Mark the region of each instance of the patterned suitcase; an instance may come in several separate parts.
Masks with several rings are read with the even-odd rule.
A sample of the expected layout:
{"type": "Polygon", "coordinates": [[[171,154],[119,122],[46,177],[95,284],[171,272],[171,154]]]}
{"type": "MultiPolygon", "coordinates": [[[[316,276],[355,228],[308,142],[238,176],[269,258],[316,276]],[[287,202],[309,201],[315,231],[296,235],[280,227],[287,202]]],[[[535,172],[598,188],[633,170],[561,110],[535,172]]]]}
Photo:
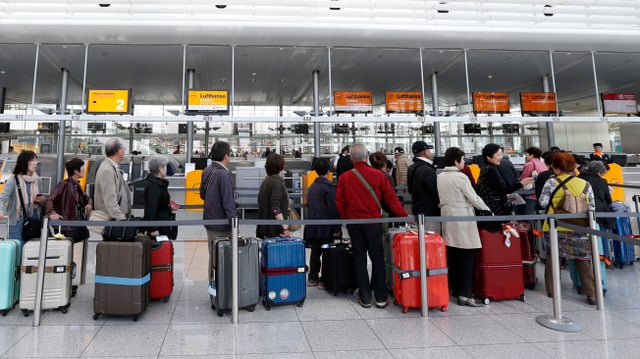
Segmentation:
{"type": "Polygon", "coordinates": [[[538,258],[535,251],[533,240],[533,230],[531,224],[524,222],[517,222],[514,226],[517,230],[521,240],[521,249],[523,268],[523,276],[525,287],[530,290],[534,289],[537,283],[536,272],[536,265],[538,258]]]}
{"type": "Polygon", "coordinates": [[[354,266],[354,261],[353,254],[349,245],[341,243],[337,244],[327,244],[322,246],[322,262],[321,273],[323,283],[326,290],[334,295],[341,291],[350,291],[357,288],[354,266]]]}
{"type": "Polygon", "coordinates": [[[489,232],[483,229],[479,229],[482,248],[476,252],[473,289],[474,294],[483,299],[486,305],[491,300],[518,299],[525,301],[521,244],[521,240],[503,224],[503,231],[489,232]]]}
{"type": "Polygon", "coordinates": [[[273,305],[293,304],[302,307],[306,297],[306,276],[305,253],[304,241],[299,238],[267,238],[262,243],[261,273],[262,295],[262,302],[266,310],[270,310],[273,305]]]}
{"type": "Polygon", "coordinates": [[[14,239],[15,240],[0,238],[0,311],[4,317],[15,305],[19,301],[20,278],[20,273],[19,268],[21,260],[21,241],[14,239]]]}
{"type": "MultiPolygon", "coordinates": [[[[394,287],[395,304],[403,305],[403,312],[407,313],[410,308],[421,308],[420,273],[420,252],[418,234],[414,232],[397,233],[393,240],[394,287]]],[[[446,249],[444,239],[438,234],[426,232],[425,237],[427,268],[427,299],[429,308],[440,308],[444,313],[447,309],[449,302],[448,271],[446,259],[446,249]]]]}
{"type": "MultiPolygon", "coordinates": [[[[231,241],[228,239],[220,239],[214,241],[210,255],[216,257],[211,262],[213,266],[208,291],[210,296],[211,304],[212,309],[217,311],[218,316],[223,316],[224,311],[232,309],[232,272],[231,268],[232,252],[231,241]]],[[[255,238],[246,238],[238,242],[238,304],[239,308],[245,308],[251,313],[254,309],[260,298],[259,280],[259,241],[255,238]]]]}
{"type": "MultiPolygon", "coordinates": [[[[62,239],[48,240],[47,245],[42,302],[41,309],[57,309],[66,314],[69,305],[72,292],[73,242],[69,237],[62,239]]],[[[40,249],[40,240],[30,240],[23,245],[22,256],[19,305],[24,315],[28,316],[29,312],[34,310],[35,306],[37,274],[40,270],[38,264],[40,249]]]]}
{"type": "Polygon", "coordinates": [[[152,245],[151,258],[150,256],[151,276],[149,287],[150,299],[162,299],[165,303],[169,301],[174,285],[173,271],[174,253],[173,243],[170,241],[161,241],[152,245]]]}
{"type": "Polygon", "coordinates": [[[148,237],[138,237],[134,242],[104,241],[97,244],[96,251],[95,286],[94,297],[94,321],[102,314],[115,315],[132,315],[135,322],[147,306],[149,298],[150,262],[151,243],[148,237]]]}

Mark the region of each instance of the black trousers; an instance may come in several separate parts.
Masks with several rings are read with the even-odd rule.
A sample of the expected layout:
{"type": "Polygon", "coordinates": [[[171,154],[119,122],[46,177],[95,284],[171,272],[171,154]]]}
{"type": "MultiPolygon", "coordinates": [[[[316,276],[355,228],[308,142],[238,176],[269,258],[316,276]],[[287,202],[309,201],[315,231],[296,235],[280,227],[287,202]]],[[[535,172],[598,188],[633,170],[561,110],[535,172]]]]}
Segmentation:
{"type": "Polygon", "coordinates": [[[454,296],[459,296],[472,297],[473,276],[475,253],[476,249],[466,249],[447,246],[447,261],[449,268],[448,278],[449,282],[449,286],[452,291],[454,296]]]}
{"type": "Polygon", "coordinates": [[[387,292],[385,284],[385,269],[383,248],[382,241],[382,229],[381,224],[352,224],[347,226],[351,241],[354,258],[354,266],[359,293],[361,301],[365,303],[371,303],[371,283],[373,286],[375,298],[377,302],[384,302],[387,298],[387,292]],[[367,267],[367,253],[372,263],[372,276],[370,283],[367,267]]]}
{"type": "Polygon", "coordinates": [[[308,280],[319,280],[319,276],[321,269],[322,244],[332,243],[333,239],[329,238],[330,239],[311,239],[311,249],[310,258],[308,280]]]}

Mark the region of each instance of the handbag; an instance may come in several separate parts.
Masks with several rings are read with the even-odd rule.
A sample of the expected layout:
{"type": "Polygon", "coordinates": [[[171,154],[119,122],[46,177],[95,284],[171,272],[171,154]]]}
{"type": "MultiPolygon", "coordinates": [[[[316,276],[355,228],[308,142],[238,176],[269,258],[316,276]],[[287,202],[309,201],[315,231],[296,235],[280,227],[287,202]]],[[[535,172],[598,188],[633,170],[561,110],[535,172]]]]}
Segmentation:
{"type": "MultiPolygon", "coordinates": [[[[104,241],[134,241],[138,233],[138,228],[131,226],[120,226],[116,225],[114,226],[105,226],[102,235],[104,241]]],[[[135,221],[142,220],[142,218],[135,217],[131,216],[130,218],[124,221],[135,221]]]]}
{"type": "MultiPolygon", "coordinates": [[[[300,220],[300,216],[298,212],[295,208],[290,207],[288,211],[288,219],[291,220],[300,220]]],[[[301,224],[289,224],[289,231],[293,232],[298,230],[301,228],[301,224]]]]}
{"type": "MultiPolygon", "coordinates": [[[[89,229],[85,226],[74,226],[68,234],[69,237],[72,238],[74,243],[80,242],[85,239],[90,237],[89,229]]],[[[86,214],[84,208],[78,202],[77,209],[76,219],[80,221],[86,221],[86,214]]]]}
{"type": "Polygon", "coordinates": [[[21,204],[23,215],[24,221],[22,227],[22,238],[25,242],[31,239],[40,239],[42,232],[42,227],[43,223],[42,218],[34,218],[28,217],[25,207],[24,201],[21,188],[19,182],[18,178],[15,178],[17,187],[19,200],[21,204]]]}

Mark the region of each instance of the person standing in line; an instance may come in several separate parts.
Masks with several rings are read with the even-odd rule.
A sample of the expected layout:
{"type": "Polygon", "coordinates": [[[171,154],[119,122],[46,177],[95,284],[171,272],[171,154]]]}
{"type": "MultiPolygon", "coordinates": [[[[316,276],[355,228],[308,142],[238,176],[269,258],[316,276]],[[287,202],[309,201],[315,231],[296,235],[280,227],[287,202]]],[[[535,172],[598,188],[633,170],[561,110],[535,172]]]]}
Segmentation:
{"type": "MultiPolygon", "coordinates": [[[[542,152],[538,147],[529,147],[526,151],[526,159],[527,161],[523,168],[522,172],[520,176],[520,180],[531,177],[536,180],[539,174],[548,170],[547,165],[541,160],[542,152]]],[[[525,196],[524,214],[531,214],[535,212],[538,201],[534,190],[534,193],[525,196]]]]}
{"type": "MultiPolygon", "coordinates": [[[[314,182],[310,187],[307,194],[308,218],[312,220],[321,219],[340,219],[339,214],[337,209],[335,200],[336,196],[336,185],[329,181],[328,176],[330,164],[327,158],[318,158],[314,164],[314,169],[318,175],[314,182]]],[[[322,245],[333,242],[334,238],[340,238],[341,234],[341,225],[305,225],[304,232],[304,241],[311,244],[311,250],[309,264],[310,269],[307,284],[309,286],[317,286],[320,288],[324,288],[322,280],[319,276],[321,265],[322,245]]]]}
{"type": "MultiPolygon", "coordinates": [[[[363,144],[353,144],[351,148],[351,159],[354,165],[353,169],[343,173],[338,182],[336,197],[336,205],[341,218],[346,219],[381,218],[383,209],[387,210],[392,216],[401,217],[408,215],[397,198],[395,192],[383,172],[367,164],[367,150],[363,144]]],[[[358,288],[355,294],[359,305],[365,308],[370,308],[372,299],[371,285],[367,268],[367,253],[372,263],[372,280],[376,306],[384,309],[388,304],[388,295],[385,283],[385,268],[382,239],[382,223],[369,223],[367,224],[351,224],[347,225],[352,245],[354,258],[354,266],[358,288]]]]}
{"type": "Polygon", "coordinates": [[[397,147],[394,149],[395,167],[396,165],[395,176],[395,186],[400,187],[396,192],[405,192],[407,184],[407,172],[409,167],[412,163],[410,159],[405,155],[405,150],[401,147],[397,147]]]}
{"type": "MultiPolygon", "coordinates": [[[[269,220],[284,220],[288,219],[289,203],[289,199],[286,187],[284,181],[285,160],[281,155],[274,152],[268,156],[265,164],[265,168],[267,175],[262,182],[258,194],[258,218],[269,220]]],[[[263,239],[273,237],[291,237],[288,224],[280,225],[256,225],[256,237],[263,239]]]]}
{"type": "MultiPolygon", "coordinates": [[[[105,144],[105,151],[106,157],[99,166],[96,172],[93,204],[94,208],[91,214],[90,220],[125,220],[129,218],[131,213],[131,194],[128,186],[124,179],[119,167],[119,165],[125,157],[125,147],[119,138],[110,138],[105,144]]],[[[89,229],[102,234],[103,227],[90,227],[89,229]]]]}
{"type": "MultiPolygon", "coordinates": [[[[517,173],[513,164],[508,157],[504,156],[505,151],[504,147],[500,147],[503,156],[498,166],[498,169],[505,183],[510,187],[514,186],[518,181],[518,177],[517,173]]],[[[486,159],[485,162],[486,164],[486,159]]]]}
{"type": "Polygon", "coordinates": [[[19,239],[23,245],[28,240],[32,238],[22,238],[22,231],[23,225],[26,219],[33,219],[38,220],[41,216],[43,206],[45,202],[44,195],[39,191],[42,186],[41,178],[37,174],[38,157],[33,151],[23,150],[18,156],[13,172],[13,176],[8,178],[0,194],[0,221],[8,217],[9,223],[9,229],[8,238],[13,239],[19,239]],[[29,218],[24,218],[25,210],[29,218]],[[22,201],[20,200],[19,193],[22,195],[22,201]]]}
{"type": "MultiPolygon", "coordinates": [[[[73,158],[65,163],[65,167],[67,172],[67,178],[59,183],[46,201],[45,206],[45,214],[52,220],[86,220],[90,214],[92,209],[92,205],[90,199],[82,190],[78,181],[84,176],[84,161],[79,158],[73,158]]],[[[76,243],[88,238],[88,232],[86,227],[71,227],[65,226],[60,230],[65,236],[73,239],[76,243]],[[85,232],[80,236],[77,235],[85,232]]]]}
{"type": "MultiPolygon", "coordinates": [[[[409,168],[407,172],[407,178],[408,190],[412,197],[412,213],[416,216],[421,213],[425,216],[430,217],[440,216],[439,200],[436,169],[433,163],[433,156],[430,150],[434,148],[433,145],[429,145],[423,141],[416,141],[412,146],[412,151],[414,155],[413,163],[409,168]]],[[[426,230],[441,233],[441,226],[440,222],[429,221],[425,223],[426,230]]]]}
{"type": "MultiPolygon", "coordinates": [[[[145,203],[144,208],[144,220],[175,220],[175,214],[172,212],[179,208],[179,205],[171,200],[168,189],[169,181],[165,179],[169,161],[167,157],[162,155],[155,155],[150,158],[148,163],[149,169],[149,173],[146,179],[144,194],[145,203]]],[[[154,226],[146,228],[147,234],[153,238],[163,234],[173,241],[177,238],[177,226],[154,226]]]]}
{"type": "MultiPolygon", "coordinates": [[[[212,145],[209,157],[212,161],[203,171],[201,179],[201,184],[199,192],[200,197],[204,202],[203,220],[209,220],[230,219],[236,215],[236,204],[233,189],[232,175],[227,166],[230,162],[231,147],[229,143],[222,141],[217,141],[212,145]]],[[[208,241],[208,250],[212,255],[215,244],[215,239],[220,237],[231,238],[232,232],[231,223],[224,224],[205,225],[208,241]]],[[[212,257],[210,254],[208,268],[210,281],[214,279],[212,257]]]]}
{"type": "Polygon", "coordinates": [[[336,172],[336,180],[345,172],[353,168],[353,163],[350,156],[350,145],[346,145],[342,150],[335,164],[336,172]]]}
{"type": "MultiPolygon", "coordinates": [[[[449,268],[449,285],[454,297],[457,297],[458,304],[474,307],[482,306],[482,304],[474,299],[472,293],[473,276],[475,253],[482,245],[475,220],[466,222],[444,222],[442,226],[442,233],[447,247],[447,261],[449,268]]],[[[437,186],[439,195],[441,212],[443,216],[475,216],[474,209],[489,211],[489,207],[484,202],[475,192],[470,182],[462,170],[465,164],[464,157],[465,153],[457,147],[450,147],[444,154],[445,167],[443,171],[437,178],[437,186]]]]}

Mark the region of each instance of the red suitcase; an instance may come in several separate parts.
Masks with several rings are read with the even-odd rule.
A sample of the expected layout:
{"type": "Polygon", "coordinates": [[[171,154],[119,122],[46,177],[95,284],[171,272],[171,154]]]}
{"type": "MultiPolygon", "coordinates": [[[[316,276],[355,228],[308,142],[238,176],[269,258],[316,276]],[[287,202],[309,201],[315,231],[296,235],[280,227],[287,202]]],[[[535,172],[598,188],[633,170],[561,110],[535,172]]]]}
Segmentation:
{"type": "Polygon", "coordinates": [[[173,261],[174,251],[172,241],[161,241],[152,246],[151,257],[150,256],[151,268],[150,295],[150,299],[163,299],[164,303],[168,302],[174,286],[173,275],[173,261]]]}
{"type": "Polygon", "coordinates": [[[533,233],[532,226],[526,222],[518,222],[512,225],[515,227],[521,240],[521,249],[523,268],[523,274],[524,284],[527,289],[532,290],[535,288],[537,280],[535,272],[537,260],[537,256],[533,247],[533,233]]]}
{"type": "MultiPolygon", "coordinates": [[[[392,246],[394,269],[394,303],[402,305],[404,314],[411,308],[421,308],[420,273],[420,256],[418,236],[416,232],[406,232],[395,235],[392,246]]],[[[448,273],[445,244],[443,239],[439,234],[429,233],[425,235],[427,263],[427,270],[428,308],[440,308],[444,313],[447,309],[449,302],[448,273]]]]}
{"type": "Polygon", "coordinates": [[[491,300],[518,299],[525,301],[524,289],[523,268],[521,246],[521,240],[516,236],[517,231],[509,226],[503,224],[503,231],[495,232],[489,232],[480,228],[480,239],[483,247],[476,252],[473,289],[475,295],[483,299],[486,305],[491,300]]]}

